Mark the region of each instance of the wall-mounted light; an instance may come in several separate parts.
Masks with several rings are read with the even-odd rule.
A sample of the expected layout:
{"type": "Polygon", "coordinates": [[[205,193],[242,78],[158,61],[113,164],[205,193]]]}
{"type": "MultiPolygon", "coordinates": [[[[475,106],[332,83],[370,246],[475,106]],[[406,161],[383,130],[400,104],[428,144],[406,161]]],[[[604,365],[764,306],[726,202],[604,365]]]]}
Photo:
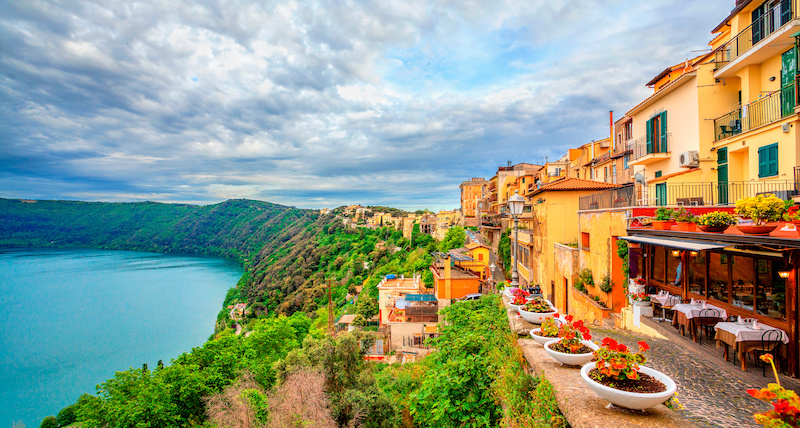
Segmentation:
{"type": "Polygon", "coordinates": [[[779,277],[785,279],[789,278],[789,277],[791,273],[791,269],[787,268],[785,268],[783,269],[778,271],[778,273],[779,277]]]}
{"type": "Polygon", "coordinates": [[[695,257],[699,254],[698,253],[697,251],[691,251],[690,254],[690,256],[695,257]]]}
{"type": "Polygon", "coordinates": [[[681,254],[681,251],[679,250],[672,250],[672,256],[676,258],[679,258],[681,254]]]}
{"type": "Polygon", "coordinates": [[[775,76],[771,76],[769,79],[770,82],[772,82],[776,80],[776,77],[775,76]]]}

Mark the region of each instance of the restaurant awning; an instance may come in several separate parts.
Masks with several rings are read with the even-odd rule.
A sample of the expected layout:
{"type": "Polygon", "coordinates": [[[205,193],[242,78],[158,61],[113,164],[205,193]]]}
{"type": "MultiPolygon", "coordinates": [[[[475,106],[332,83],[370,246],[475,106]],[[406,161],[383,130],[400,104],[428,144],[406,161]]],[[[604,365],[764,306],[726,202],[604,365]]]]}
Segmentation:
{"type": "Polygon", "coordinates": [[[640,236],[624,236],[619,238],[620,239],[632,242],[655,245],[693,251],[699,251],[724,248],[730,244],[720,243],[678,239],[670,238],[659,238],[640,236]]]}

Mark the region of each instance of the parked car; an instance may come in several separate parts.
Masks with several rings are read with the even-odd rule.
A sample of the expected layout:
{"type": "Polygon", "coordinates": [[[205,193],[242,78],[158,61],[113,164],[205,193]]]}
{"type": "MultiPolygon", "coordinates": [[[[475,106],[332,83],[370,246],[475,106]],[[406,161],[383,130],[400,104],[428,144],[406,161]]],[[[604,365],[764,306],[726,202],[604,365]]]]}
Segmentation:
{"type": "Polygon", "coordinates": [[[458,300],[460,302],[473,300],[477,300],[483,296],[483,294],[481,293],[472,293],[467,295],[466,295],[458,300]]]}

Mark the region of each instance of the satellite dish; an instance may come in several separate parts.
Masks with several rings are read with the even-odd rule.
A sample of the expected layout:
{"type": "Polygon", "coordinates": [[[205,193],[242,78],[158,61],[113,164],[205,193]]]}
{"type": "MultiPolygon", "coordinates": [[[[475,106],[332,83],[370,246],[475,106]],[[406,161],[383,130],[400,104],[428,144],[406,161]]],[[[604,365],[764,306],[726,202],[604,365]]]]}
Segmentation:
{"type": "Polygon", "coordinates": [[[644,175],[640,172],[639,172],[635,174],[634,179],[637,184],[643,184],[645,183],[645,179],[644,175]]]}

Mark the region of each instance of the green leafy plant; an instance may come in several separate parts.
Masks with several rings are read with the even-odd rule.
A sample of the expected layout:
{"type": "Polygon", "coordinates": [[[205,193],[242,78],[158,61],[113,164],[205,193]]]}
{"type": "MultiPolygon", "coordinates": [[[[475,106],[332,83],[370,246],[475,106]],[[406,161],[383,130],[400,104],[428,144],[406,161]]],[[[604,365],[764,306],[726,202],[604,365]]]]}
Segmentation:
{"type": "Polygon", "coordinates": [[[590,269],[586,268],[582,269],[578,275],[577,284],[583,284],[584,287],[590,287],[594,286],[593,274],[590,269]]]}
{"type": "Polygon", "coordinates": [[[523,310],[530,312],[543,313],[547,313],[554,312],[553,308],[551,307],[545,299],[540,298],[536,298],[523,306],[523,310]]]}
{"type": "Polygon", "coordinates": [[[617,254],[622,260],[622,269],[624,274],[626,278],[630,276],[629,259],[629,250],[627,241],[620,239],[616,240],[616,250],[617,254]]]}
{"type": "Polygon", "coordinates": [[[673,219],[677,222],[694,222],[695,218],[695,215],[687,210],[685,207],[681,207],[678,209],[673,211],[672,215],[673,219]]]}
{"type": "Polygon", "coordinates": [[[655,210],[655,220],[663,221],[670,220],[673,218],[673,214],[674,210],[670,208],[664,207],[660,207],[655,210]]]}
{"type": "Polygon", "coordinates": [[[780,386],[780,381],[778,377],[772,354],[765,354],[760,357],[763,362],[767,362],[771,365],[777,383],[771,383],[765,388],[759,389],[748,389],[747,392],[755,398],[773,405],[773,409],[763,413],[755,414],[754,417],[755,421],[766,428],[783,428],[796,427],[800,422],[800,398],[794,391],[788,390],[780,386]]]}
{"type": "Polygon", "coordinates": [[[735,212],[741,216],[753,220],[756,226],[760,226],[772,221],[780,220],[782,215],[786,209],[785,201],[772,194],[767,194],[746,198],[742,198],[736,201],[736,205],[735,212]]]}
{"type": "Polygon", "coordinates": [[[622,343],[618,343],[612,338],[607,337],[602,340],[600,348],[594,351],[594,355],[596,360],[596,367],[603,376],[619,380],[634,380],[639,379],[639,364],[644,364],[647,358],[642,354],[650,348],[645,341],[638,342],[639,348],[639,352],[633,353],[622,343]]]}
{"type": "Polygon", "coordinates": [[[734,225],[736,222],[736,218],[731,214],[727,212],[719,211],[715,211],[709,213],[703,214],[697,217],[696,223],[699,225],[717,227],[734,225]]]}
{"type": "Polygon", "coordinates": [[[542,323],[540,328],[541,336],[548,337],[558,337],[559,328],[553,318],[546,318],[542,323]]]}
{"type": "Polygon", "coordinates": [[[609,275],[605,275],[602,279],[600,286],[601,291],[606,292],[604,293],[609,293],[612,291],[614,284],[609,275]]]}

